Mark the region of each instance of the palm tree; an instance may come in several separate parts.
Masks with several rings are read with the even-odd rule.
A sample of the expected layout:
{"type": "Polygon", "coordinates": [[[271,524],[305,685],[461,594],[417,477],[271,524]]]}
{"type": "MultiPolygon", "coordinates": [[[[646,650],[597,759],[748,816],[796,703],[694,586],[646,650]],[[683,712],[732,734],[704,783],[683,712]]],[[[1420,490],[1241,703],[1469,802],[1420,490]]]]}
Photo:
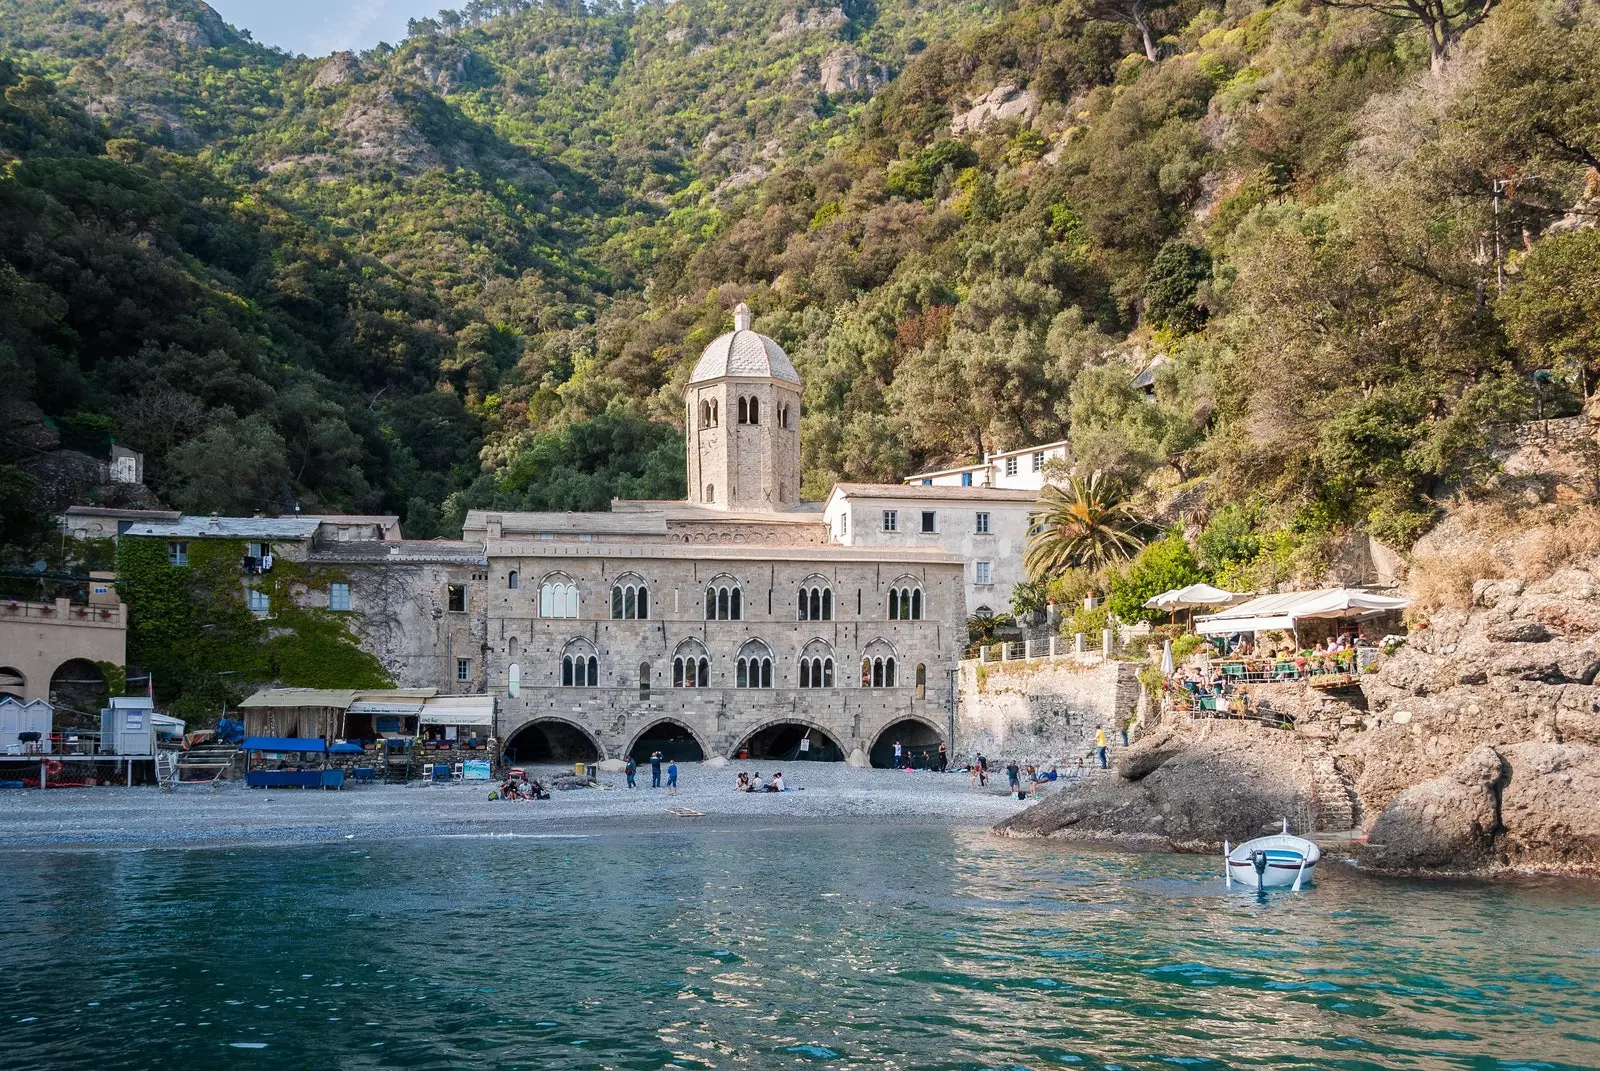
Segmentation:
{"type": "Polygon", "coordinates": [[[1036,509],[1029,513],[1029,536],[1024,563],[1031,577],[1043,578],[1072,567],[1098,568],[1132,557],[1144,543],[1137,533],[1140,524],[1111,483],[1098,470],[1087,480],[1071,476],[1065,486],[1047,485],[1042,489],[1036,509]]]}

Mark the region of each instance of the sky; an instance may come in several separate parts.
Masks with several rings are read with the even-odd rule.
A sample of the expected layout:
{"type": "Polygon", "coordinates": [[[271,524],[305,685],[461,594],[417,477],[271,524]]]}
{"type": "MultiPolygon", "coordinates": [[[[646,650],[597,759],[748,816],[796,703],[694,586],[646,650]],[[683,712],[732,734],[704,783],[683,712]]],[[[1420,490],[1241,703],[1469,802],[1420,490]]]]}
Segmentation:
{"type": "Polygon", "coordinates": [[[383,41],[396,45],[404,38],[408,19],[435,15],[439,9],[459,6],[449,0],[206,0],[225,20],[237,28],[248,29],[257,41],[295,53],[318,56],[341,50],[363,51],[383,41]]]}

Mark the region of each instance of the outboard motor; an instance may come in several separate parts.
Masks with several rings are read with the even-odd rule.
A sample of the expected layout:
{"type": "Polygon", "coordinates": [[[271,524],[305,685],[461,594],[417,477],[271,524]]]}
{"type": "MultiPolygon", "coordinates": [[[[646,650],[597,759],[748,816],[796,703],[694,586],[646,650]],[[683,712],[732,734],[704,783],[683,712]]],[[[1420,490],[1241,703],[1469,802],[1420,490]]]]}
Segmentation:
{"type": "Polygon", "coordinates": [[[1268,857],[1265,851],[1257,849],[1251,852],[1250,861],[1259,878],[1263,877],[1267,867],[1268,857]]]}

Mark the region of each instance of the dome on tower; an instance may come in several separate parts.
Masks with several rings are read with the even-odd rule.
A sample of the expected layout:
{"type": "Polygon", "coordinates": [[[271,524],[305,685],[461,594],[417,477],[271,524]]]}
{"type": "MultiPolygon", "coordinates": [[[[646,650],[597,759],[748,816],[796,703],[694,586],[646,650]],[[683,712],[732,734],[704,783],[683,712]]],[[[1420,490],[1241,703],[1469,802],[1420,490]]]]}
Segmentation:
{"type": "Polygon", "coordinates": [[[799,385],[801,380],[792,363],[776,340],[750,329],[751,315],[748,306],[741,302],[734,311],[735,330],[718,337],[705,348],[690,377],[690,384],[727,377],[758,378],[772,378],[799,385]]]}

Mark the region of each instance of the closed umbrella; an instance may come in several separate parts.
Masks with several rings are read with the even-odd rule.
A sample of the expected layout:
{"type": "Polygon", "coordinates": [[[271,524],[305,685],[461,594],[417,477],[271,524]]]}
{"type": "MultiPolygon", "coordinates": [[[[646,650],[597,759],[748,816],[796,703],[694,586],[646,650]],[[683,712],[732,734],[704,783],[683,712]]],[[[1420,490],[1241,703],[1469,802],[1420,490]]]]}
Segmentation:
{"type": "Polygon", "coordinates": [[[1175,670],[1172,640],[1168,637],[1164,642],[1160,669],[1163,676],[1171,676],[1175,670]]]}

